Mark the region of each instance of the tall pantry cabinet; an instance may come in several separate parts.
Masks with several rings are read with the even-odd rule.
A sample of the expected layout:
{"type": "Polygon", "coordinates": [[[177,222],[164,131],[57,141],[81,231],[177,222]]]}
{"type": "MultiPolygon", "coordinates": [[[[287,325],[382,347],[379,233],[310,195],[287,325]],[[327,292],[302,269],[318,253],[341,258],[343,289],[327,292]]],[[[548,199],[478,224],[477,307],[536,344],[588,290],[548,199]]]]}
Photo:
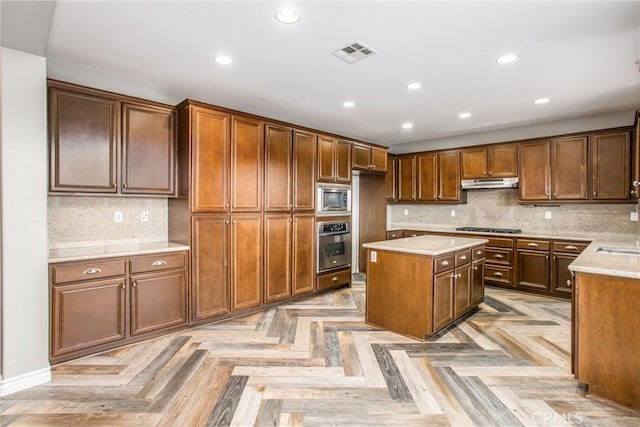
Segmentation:
{"type": "Polygon", "coordinates": [[[178,105],[178,121],[179,125],[178,146],[179,172],[180,176],[178,198],[169,201],[169,239],[191,245],[191,279],[190,300],[192,316],[190,322],[195,323],[233,312],[262,305],[262,187],[264,144],[264,126],[261,121],[248,117],[238,116],[188,100],[178,105]]]}

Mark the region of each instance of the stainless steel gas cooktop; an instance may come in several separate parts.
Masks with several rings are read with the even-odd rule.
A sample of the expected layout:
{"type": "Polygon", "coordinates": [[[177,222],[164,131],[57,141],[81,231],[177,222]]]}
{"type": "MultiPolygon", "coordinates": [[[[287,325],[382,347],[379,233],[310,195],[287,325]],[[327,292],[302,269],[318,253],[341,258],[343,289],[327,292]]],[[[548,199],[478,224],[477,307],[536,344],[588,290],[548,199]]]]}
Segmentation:
{"type": "Polygon", "coordinates": [[[493,233],[516,234],[522,233],[520,229],[504,229],[500,228],[480,227],[474,227],[467,226],[463,227],[459,227],[455,229],[458,231],[465,231],[476,232],[493,233]]]}

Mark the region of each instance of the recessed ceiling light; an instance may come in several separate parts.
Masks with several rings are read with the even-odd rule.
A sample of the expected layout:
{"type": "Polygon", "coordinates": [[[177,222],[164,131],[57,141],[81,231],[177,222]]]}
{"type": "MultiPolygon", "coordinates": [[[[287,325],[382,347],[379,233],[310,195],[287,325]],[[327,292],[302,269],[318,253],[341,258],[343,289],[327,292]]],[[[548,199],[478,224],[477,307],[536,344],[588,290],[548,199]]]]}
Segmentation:
{"type": "Polygon", "coordinates": [[[421,88],[422,86],[423,85],[419,82],[411,82],[406,85],[406,88],[410,90],[416,90],[421,88]]]}
{"type": "Polygon", "coordinates": [[[404,129],[411,129],[413,126],[414,125],[410,122],[407,122],[403,123],[401,127],[404,129]]]}
{"type": "Polygon", "coordinates": [[[283,8],[277,12],[275,16],[277,20],[281,23],[286,24],[292,24],[296,23],[301,19],[301,15],[295,10],[290,8],[283,8]]]}
{"type": "Polygon", "coordinates": [[[347,101],[343,102],[343,107],[347,108],[351,108],[355,106],[355,103],[352,101],[347,101]]]}
{"type": "Polygon", "coordinates": [[[458,115],[459,118],[463,118],[462,119],[471,117],[471,113],[467,112],[463,112],[458,115]]]}
{"type": "Polygon", "coordinates": [[[232,63],[233,61],[229,56],[225,55],[219,55],[214,58],[215,62],[221,65],[228,65],[232,63]]]}
{"type": "Polygon", "coordinates": [[[507,54],[500,57],[496,60],[497,63],[502,64],[508,64],[513,62],[517,60],[518,58],[518,56],[514,54],[507,54]]]}
{"type": "Polygon", "coordinates": [[[548,98],[539,98],[534,101],[534,104],[545,104],[549,102],[551,100],[548,98]]]}

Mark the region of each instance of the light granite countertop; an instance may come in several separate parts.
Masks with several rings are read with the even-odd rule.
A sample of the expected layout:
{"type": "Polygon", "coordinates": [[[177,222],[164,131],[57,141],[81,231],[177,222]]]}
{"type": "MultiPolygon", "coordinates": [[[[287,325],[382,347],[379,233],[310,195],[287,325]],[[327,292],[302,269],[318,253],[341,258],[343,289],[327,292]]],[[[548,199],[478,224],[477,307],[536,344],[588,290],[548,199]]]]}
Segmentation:
{"type": "Polygon", "coordinates": [[[49,263],[54,263],[95,259],[112,257],[141,255],[170,252],[175,252],[189,250],[189,246],[169,241],[160,241],[156,242],[147,242],[107,245],[102,245],[53,249],[49,249],[49,263]]]}
{"type": "Polygon", "coordinates": [[[505,237],[529,237],[553,240],[573,240],[591,242],[583,252],[570,264],[569,269],[575,272],[582,272],[640,279],[640,256],[629,254],[613,254],[597,252],[598,247],[607,247],[640,249],[640,236],[630,236],[626,234],[595,232],[580,233],[572,232],[561,232],[557,233],[546,231],[540,232],[525,230],[518,234],[490,233],[477,233],[454,230],[458,226],[450,225],[429,224],[419,223],[393,223],[388,225],[388,231],[405,229],[432,232],[458,233],[466,235],[478,234],[505,237]]]}
{"type": "Polygon", "coordinates": [[[436,236],[419,236],[415,237],[367,243],[362,246],[365,248],[422,255],[435,256],[457,251],[478,245],[487,243],[487,239],[477,238],[454,237],[436,236]]]}

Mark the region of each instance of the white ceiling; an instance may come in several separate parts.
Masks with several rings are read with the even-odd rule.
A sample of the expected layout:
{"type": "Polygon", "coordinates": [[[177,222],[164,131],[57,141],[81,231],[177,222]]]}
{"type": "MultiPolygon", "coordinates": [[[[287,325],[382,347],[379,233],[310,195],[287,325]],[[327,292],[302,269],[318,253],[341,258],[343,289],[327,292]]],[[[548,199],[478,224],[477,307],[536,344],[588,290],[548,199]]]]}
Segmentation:
{"type": "Polygon", "coordinates": [[[636,61],[640,58],[640,2],[585,1],[558,2],[300,1],[293,3],[303,17],[297,25],[281,25],[273,17],[285,2],[209,1],[190,2],[168,1],[152,2],[70,1],[46,2],[25,12],[24,2],[2,1],[2,46],[44,54],[57,79],[77,80],[78,70],[87,70],[81,83],[102,87],[105,82],[91,81],[91,70],[120,80],[163,89],[163,102],[176,104],[186,97],[385,145],[392,145],[441,137],[636,108],[640,106],[640,75],[636,61]],[[378,54],[350,66],[329,53],[357,39],[376,50],[378,54]],[[508,65],[497,65],[496,58],[505,53],[516,53],[520,60],[508,65]],[[213,62],[213,56],[225,52],[235,60],[226,68],[213,62]],[[421,89],[411,93],[404,86],[411,81],[422,81],[421,89]],[[548,105],[533,105],[533,99],[550,97],[548,105]],[[353,100],[357,106],[349,110],[341,107],[344,100],[353,100]],[[457,117],[463,110],[473,114],[468,120],[457,117]],[[402,122],[412,121],[414,129],[401,129],[402,122]]]}

